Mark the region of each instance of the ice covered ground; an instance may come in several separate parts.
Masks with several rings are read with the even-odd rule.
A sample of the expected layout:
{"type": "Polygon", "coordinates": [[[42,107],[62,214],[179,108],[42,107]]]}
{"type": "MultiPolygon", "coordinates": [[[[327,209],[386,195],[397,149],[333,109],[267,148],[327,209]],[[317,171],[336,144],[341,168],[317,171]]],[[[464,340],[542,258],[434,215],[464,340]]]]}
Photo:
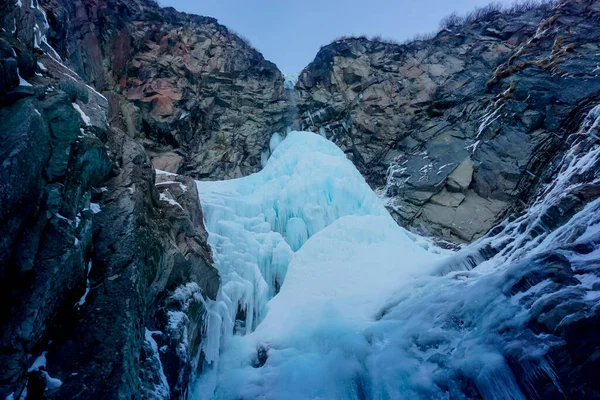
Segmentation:
{"type": "Polygon", "coordinates": [[[590,112],[557,174],[525,214],[499,227],[489,236],[454,254],[444,254],[396,225],[355,168],[335,145],[318,135],[292,131],[284,141],[276,134],[271,143],[273,154],[262,171],[246,178],[223,182],[198,182],[198,187],[217,267],[222,273],[222,289],[216,301],[209,304],[208,327],[203,347],[206,358],[203,373],[192,389],[192,399],[446,399],[450,398],[519,399],[538,396],[537,386],[547,381],[557,395],[562,393],[561,384],[547,354],[565,342],[549,333],[529,330],[532,316],[556,298],[577,301],[579,308],[593,310],[597,301],[600,230],[600,199],[591,202],[581,210],[548,225],[555,206],[588,182],[600,183],[600,147],[588,133],[598,131],[600,112],[600,106],[590,112]],[[563,256],[570,261],[572,276],[551,273],[563,256]],[[596,250],[580,254],[575,249],[591,247],[596,250]]]}

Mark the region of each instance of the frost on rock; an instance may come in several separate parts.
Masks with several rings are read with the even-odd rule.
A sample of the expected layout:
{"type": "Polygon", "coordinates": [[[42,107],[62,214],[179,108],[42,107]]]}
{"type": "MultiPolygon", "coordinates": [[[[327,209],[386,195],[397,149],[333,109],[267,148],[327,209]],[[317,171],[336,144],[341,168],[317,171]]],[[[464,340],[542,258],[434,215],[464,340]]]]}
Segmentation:
{"type": "Polygon", "coordinates": [[[166,376],[164,372],[162,363],[160,359],[158,347],[157,343],[152,336],[155,334],[163,334],[159,331],[151,331],[146,328],[145,331],[145,340],[149,345],[152,351],[151,355],[157,370],[158,382],[152,382],[152,388],[149,393],[145,393],[145,398],[159,400],[157,399],[165,400],[170,398],[170,388],[166,376]]]}
{"type": "Polygon", "coordinates": [[[75,103],[72,103],[73,108],[79,113],[81,118],[85,124],[87,126],[91,126],[91,120],[89,116],[85,114],[85,113],[78,104],[74,102],[75,103]]]}
{"type": "MultiPolygon", "coordinates": [[[[163,182],[158,182],[154,185],[156,186],[171,185],[178,185],[182,192],[187,192],[188,188],[188,187],[183,184],[183,183],[175,181],[161,181],[163,182]]],[[[158,176],[158,171],[157,174],[158,176]]]]}
{"type": "Polygon", "coordinates": [[[46,367],[47,362],[46,357],[47,352],[45,350],[34,362],[27,372],[40,371],[46,380],[46,388],[49,390],[58,388],[62,385],[62,381],[59,379],[51,377],[46,370],[47,366],[46,367]]]}
{"type": "Polygon", "coordinates": [[[204,303],[204,299],[200,288],[197,283],[193,282],[188,283],[180,286],[176,289],[171,297],[182,305],[184,310],[187,310],[193,302],[200,302],[204,303]]]}
{"type": "Polygon", "coordinates": [[[159,198],[160,200],[168,203],[173,206],[176,206],[183,210],[183,207],[176,201],[168,190],[167,190],[162,193],[159,194],[159,198]]]}

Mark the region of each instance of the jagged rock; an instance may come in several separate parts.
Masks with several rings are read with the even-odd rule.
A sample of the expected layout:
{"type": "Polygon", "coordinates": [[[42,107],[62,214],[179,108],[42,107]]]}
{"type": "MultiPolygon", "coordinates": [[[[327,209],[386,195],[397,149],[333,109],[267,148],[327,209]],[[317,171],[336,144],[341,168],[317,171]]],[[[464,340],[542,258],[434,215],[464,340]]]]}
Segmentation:
{"type": "MultiPolygon", "coordinates": [[[[169,365],[167,391],[175,398],[184,398],[190,380],[203,360],[199,352],[204,326],[204,300],[215,297],[219,286],[219,278],[212,261],[195,184],[190,178],[176,177],[181,186],[155,185],[154,171],[145,148],[117,128],[121,122],[108,115],[118,109],[119,93],[109,93],[108,99],[87,85],[46,46],[33,52],[34,40],[47,33],[42,12],[26,0],[22,9],[0,7],[0,22],[11,21],[16,16],[20,40],[15,41],[5,29],[0,47],[2,66],[9,65],[12,78],[7,80],[7,70],[1,70],[2,107],[0,111],[0,153],[3,162],[0,174],[0,225],[3,234],[0,240],[0,290],[4,307],[0,315],[0,397],[20,396],[25,387],[31,388],[30,397],[40,394],[46,398],[140,398],[143,386],[153,388],[161,365],[169,365]],[[62,386],[46,389],[38,371],[26,372],[41,351],[47,351],[47,372],[62,381],[62,386]],[[28,79],[32,86],[18,85],[17,65],[12,46],[22,62],[40,61],[37,74],[28,79]],[[169,312],[180,312],[186,316],[177,340],[169,340],[169,312]],[[145,329],[156,332],[155,340],[161,341],[161,351],[152,363],[143,361],[149,353],[145,329]],[[178,292],[191,285],[196,291],[182,304],[178,292]],[[40,31],[34,34],[36,19],[40,31]]],[[[131,119],[135,139],[142,139],[140,131],[147,127],[141,119],[131,119]]],[[[54,16],[67,18],[74,9],[55,3],[54,16]]]]}
{"type": "Polygon", "coordinates": [[[71,143],[79,136],[80,118],[74,109],[66,93],[62,93],[58,95],[50,96],[44,101],[44,107],[48,116],[50,129],[52,136],[52,150],[51,159],[46,174],[51,182],[63,177],[67,170],[71,154],[71,143]]]}
{"type": "Polygon", "coordinates": [[[4,164],[2,180],[2,231],[4,232],[0,256],[2,277],[0,285],[4,304],[12,304],[0,316],[2,350],[0,363],[5,366],[0,373],[0,393],[7,395],[6,389],[23,387],[31,355],[39,352],[46,343],[49,331],[59,324],[62,307],[71,308],[76,301],[76,294],[85,279],[85,259],[92,246],[91,219],[82,211],[89,206],[91,185],[102,183],[111,167],[102,145],[95,139],[75,141],[79,132],[79,123],[74,124],[58,116],[56,112],[69,110],[64,108],[66,95],[59,92],[42,101],[26,99],[2,110],[1,132],[7,136],[3,141],[4,164]],[[69,151],[70,156],[59,161],[53,155],[57,149],[69,151]],[[62,174],[53,175],[57,163],[61,166],[62,174]],[[64,176],[69,169],[69,176],[64,176]]]}
{"type": "Polygon", "coordinates": [[[296,86],[302,128],[315,131],[322,130],[346,152],[373,187],[385,186],[387,194],[395,197],[391,210],[403,225],[451,240],[471,240],[484,234],[512,208],[522,207],[518,199],[531,192],[539,180],[539,174],[558,149],[573,110],[600,89],[598,34],[592,22],[598,18],[600,11],[594,1],[566,1],[555,7],[540,7],[510,14],[494,13],[438,33],[432,38],[401,45],[363,38],[340,39],[322,48],[312,63],[303,70],[296,86]],[[454,201],[443,206],[435,195],[444,190],[464,193],[467,199],[476,199],[481,215],[453,210],[454,201]],[[424,191],[433,193],[429,202],[414,201],[424,191]],[[440,226],[451,226],[458,236],[440,226]],[[460,234],[458,226],[468,229],[460,234]]]}
{"type": "Polygon", "coordinates": [[[438,193],[431,197],[431,203],[447,207],[456,207],[460,205],[465,198],[464,194],[455,192],[448,191],[444,189],[438,193]]]}
{"type": "MultiPolygon", "coordinates": [[[[75,316],[77,322],[54,345],[48,360],[61,367],[64,377],[77,370],[77,379],[67,379],[56,394],[57,398],[68,398],[80,393],[86,397],[127,398],[139,396],[141,383],[137,375],[151,377],[156,371],[140,370],[139,351],[147,351],[143,330],[167,332],[168,320],[163,320],[165,296],[176,291],[179,286],[194,281],[200,296],[215,297],[218,284],[217,271],[212,268],[196,190],[191,190],[180,196],[191,198],[185,202],[172,204],[161,200],[154,185],[154,172],[149,158],[142,147],[121,133],[115,132],[109,135],[111,153],[119,155],[121,167],[118,174],[106,182],[107,190],[101,197],[99,204],[100,212],[94,214],[95,248],[90,279],[93,287],[87,298],[88,304],[75,316]],[[110,326],[123,327],[117,332],[111,332],[110,326]],[[101,348],[93,348],[92,343],[102,342],[101,348]],[[61,360],[71,360],[64,365],[61,360]]],[[[192,364],[198,346],[185,349],[182,355],[177,343],[172,343],[167,347],[183,358],[180,366],[171,372],[177,374],[182,370],[190,370],[180,383],[185,386],[196,366],[192,364]]],[[[194,338],[194,344],[199,345],[203,314],[197,310],[184,321],[187,334],[194,338]]],[[[202,307],[199,299],[195,299],[196,308],[202,307]]],[[[169,382],[173,391],[176,382],[169,382]]]]}
{"type": "Polygon", "coordinates": [[[174,173],[177,171],[183,162],[184,159],[181,155],[174,152],[167,152],[152,157],[152,164],[156,169],[174,173]]]}
{"type": "Polygon", "coordinates": [[[440,202],[440,197],[436,197],[436,201],[432,201],[424,205],[420,215],[423,221],[426,222],[426,234],[437,236],[447,237],[455,240],[469,242],[485,234],[496,221],[498,213],[505,209],[506,203],[496,200],[485,199],[472,192],[467,192],[463,200],[456,206],[452,205],[458,201],[443,198],[440,202]],[[443,202],[449,205],[439,205],[443,202]],[[444,233],[445,229],[449,233],[444,233]]]}
{"type": "MultiPolygon", "coordinates": [[[[199,352],[204,324],[204,300],[215,297],[220,283],[213,266],[194,180],[178,175],[155,174],[154,168],[209,179],[237,177],[257,170],[272,131],[281,131],[294,121],[293,102],[299,103],[301,124],[326,135],[340,145],[373,186],[386,185],[390,207],[399,222],[440,238],[469,242],[486,233],[520,199],[525,201],[549,169],[548,162],[561,147],[562,134],[577,125],[579,112],[598,100],[598,4],[588,1],[568,2],[555,9],[533,9],[517,15],[499,15],[440,32],[435,38],[402,46],[363,39],[341,40],[323,48],[300,78],[296,92],[283,90],[283,77],[274,65],[212,18],[191,16],[136,0],[103,2],[39,1],[22,0],[23,8],[6,2],[0,3],[0,158],[0,299],[0,399],[29,387],[30,394],[56,398],[139,398],[158,393],[163,397],[185,398],[187,385],[201,366],[203,355],[199,352]],[[26,373],[35,356],[48,350],[48,372],[64,381],[61,387],[46,391],[39,372],[26,373]],[[22,74],[33,86],[19,85],[18,67],[22,74]]],[[[573,273],[575,266],[542,254],[534,267],[519,265],[507,277],[507,296],[519,296],[531,282],[553,281],[538,297],[523,297],[524,304],[536,305],[527,329],[553,336],[548,354],[575,398],[588,398],[598,363],[597,340],[598,316],[573,273]]],[[[531,235],[557,227],[600,195],[597,184],[581,184],[543,215],[531,235]]],[[[552,384],[536,381],[543,399],[559,395],[552,384]]],[[[517,346],[506,350],[506,358],[517,372],[520,353],[517,346]]],[[[593,239],[564,249],[571,252],[592,252],[593,239]]],[[[461,383],[469,396],[479,396],[471,381],[461,383]]],[[[267,349],[258,349],[257,367],[266,362],[267,349]]],[[[577,273],[591,273],[583,265],[577,273]]]]}
{"type": "MultiPolygon", "coordinates": [[[[0,259],[5,263],[9,256],[14,242],[18,236],[26,219],[34,212],[43,189],[43,170],[50,155],[50,135],[49,130],[37,108],[40,104],[33,100],[28,99],[11,107],[0,109],[0,157],[3,161],[0,171],[0,219],[3,229],[3,234],[0,240],[0,259]]],[[[4,268],[0,272],[0,277],[4,276],[4,268]]]]}
{"type": "Polygon", "coordinates": [[[0,38],[0,95],[2,95],[2,99],[0,103],[4,103],[5,99],[3,98],[10,92],[19,85],[18,64],[12,49],[12,46],[4,39],[0,38]]]}
{"type": "Polygon", "coordinates": [[[257,51],[212,18],[182,14],[171,8],[162,9],[153,2],[125,0],[115,3],[71,6],[67,0],[49,0],[42,5],[56,23],[52,25],[50,40],[59,53],[69,59],[74,70],[109,97],[111,102],[109,119],[117,126],[144,145],[154,155],[178,153],[184,160],[177,166],[178,172],[201,179],[213,179],[237,177],[256,171],[260,167],[261,153],[268,148],[268,141],[273,131],[281,131],[292,122],[292,107],[286,100],[283,76],[273,63],[267,61],[257,51]]]}

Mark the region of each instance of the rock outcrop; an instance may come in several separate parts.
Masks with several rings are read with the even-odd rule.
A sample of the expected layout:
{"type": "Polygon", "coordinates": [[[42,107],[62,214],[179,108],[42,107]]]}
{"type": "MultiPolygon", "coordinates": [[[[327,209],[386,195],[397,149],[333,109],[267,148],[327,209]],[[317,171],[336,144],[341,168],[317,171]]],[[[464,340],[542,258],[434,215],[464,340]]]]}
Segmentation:
{"type": "MultiPolygon", "coordinates": [[[[156,398],[184,398],[190,381],[203,361],[200,349],[205,315],[205,303],[216,296],[220,281],[212,260],[195,183],[191,178],[175,175],[155,174],[151,158],[136,135],[129,136],[115,120],[111,110],[120,94],[104,97],[81,79],[48,43],[53,14],[36,1],[0,7],[0,20],[4,29],[0,34],[0,158],[2,165],[0,172],[0,292],[4,306],[0,314],[0,398],[156,398]]],[[[52,11],[59,14],[74,11],[56,4],[52,11]]]]}
{"type": "Polygon", "coordinates": [[[69,63],[76,72],[110,99],[110,124],[118,127],[144,146],[155,164],[171,172],[177,172],[199,179],[218,179],[238,177],[254,172],[261,166],[261,153],[268,145],[268,140],[273,132],[285,128],[291,115],[283,85],[284,79],[277,67],[244,41],[212,18],[183,14],[171,8],[160,8],[155,2],[138,0],[75,2],[67,0],[49,0],[43,4],[51,24],[47,40],[69,63]]]}
{"type": "MultiPolygon", "coordinates": [[[[489,271],[502,271],[499,277],[501,292],[488,297],[518,306],[519,310],[493,320],[493,325],[484,337],[500,349],[526,398],[570,399],[575,398],[597,398],[600,394],[600,384],[592,372],[600,367],[598,355],[598,339],[590,332],[596,332],[600,326],[598,252],[600,230],[596,229],[600,216],[600,144],[598,138],[600,107],[597,100],[595,105],[588,105],[572,116],[572,126],[567,132],[567,137],[556,157],[548,164],[549,178],[538,190],[533,204],[523,213],[494,228],[486,237],[457,253],[440,270],[441,275],[457,273],[477,277],[478,265],[489,271]]],[[[492,313],[502,307],[486,307],[492,313]]]]}
{"type": "Polygon", "coordinates": [[[600,5],[593,1],[569,1],[512,12],[490,11],[465,24],[446,27],[432,38],[401,45],[362,38],[342,39],[322,48],[312,63],[302,72],[296,87],[303,127],[320,132],[333,140],[347,153],[374,188],[385,188],[390,211],[400,223],[422,233],[455,242],[469,242],[481,236],[511,211],[523,209],[549,161],[558,149],[571,121],[570,116],[597,95],[600,85],[597,21],[600,17],[600,5]]]}

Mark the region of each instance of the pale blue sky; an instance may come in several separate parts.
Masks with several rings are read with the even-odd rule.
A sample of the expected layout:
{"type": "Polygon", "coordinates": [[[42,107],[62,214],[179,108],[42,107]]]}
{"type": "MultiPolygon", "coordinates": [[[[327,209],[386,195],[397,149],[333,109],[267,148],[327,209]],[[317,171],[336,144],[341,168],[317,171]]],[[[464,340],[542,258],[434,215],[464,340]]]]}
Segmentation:
{"type": "MultiPolygon", "coordinates": [[[[160,0],[161,5],[174,7],[180,11],[214,17],[221,23],[244,36],[269,60],[275,63],[283,73],[299,72],[313,59],[320,47],[343,35],[380,35],[402,41],[419,33],[426,33],[436,31],[441,19],[454,11],[464,13],[482,5],[489,4],[492,0],[308,0],[300,1],[278,0],[160,0]]],[[[504,0],[500,3],[513,3],[513,0],[504,0]]]]}

